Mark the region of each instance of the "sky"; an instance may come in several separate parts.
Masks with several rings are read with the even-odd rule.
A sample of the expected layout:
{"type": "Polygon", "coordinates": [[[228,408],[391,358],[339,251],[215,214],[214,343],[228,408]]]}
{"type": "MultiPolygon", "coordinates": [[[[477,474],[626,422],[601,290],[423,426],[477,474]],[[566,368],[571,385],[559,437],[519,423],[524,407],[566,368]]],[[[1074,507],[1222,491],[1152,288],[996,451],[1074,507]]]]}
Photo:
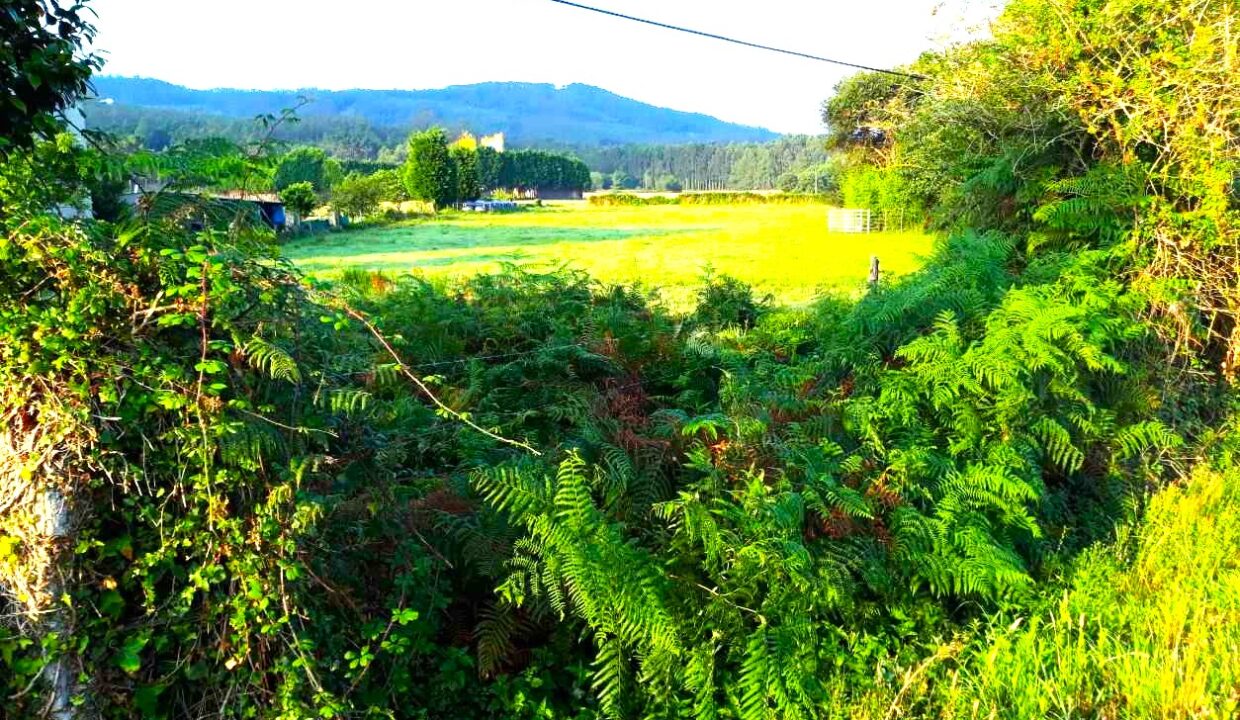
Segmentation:
{"type": "MultiPolygon", "coordinates": [[[[105,53],[104,74],[151,77],[195,88],[298,89],[426,89],[490,81],[585,83],[645,102],[787,133],[821,133],[820,105],[850,69],[727,44],[608,17],[541,0],[95,0],[89,4],[98,15],[95,48],[105,53]]],[[[580,0],[584,4],[736,38],[876,67],[890,67],[911,61],[921,53],[985,31],[987,19],[997,14],[997,0],[580,0]]]]}

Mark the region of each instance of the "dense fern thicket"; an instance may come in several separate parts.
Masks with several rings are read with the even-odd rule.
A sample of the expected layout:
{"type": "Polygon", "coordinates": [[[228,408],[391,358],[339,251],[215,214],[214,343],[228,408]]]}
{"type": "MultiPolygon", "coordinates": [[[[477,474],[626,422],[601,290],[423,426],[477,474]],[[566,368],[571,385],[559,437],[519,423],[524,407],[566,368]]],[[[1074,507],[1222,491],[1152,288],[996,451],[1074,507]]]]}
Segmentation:
{"type": "MultiPolygon", "coordinates": [[[[422,715],[444,716],[460,706],[459,691],[478,682],[472,637],[489,604],[495,573],[514,537],[468,490],[471,468],[497,463],[510,454],[459,421],[462,417],[542,447],[603,442],[625,427],[618,410],[663,387],[691,398],[697,389],[672,377],[644,378],[650,365],[675,373],[671,322],[657,319],[627,290],[597,295],[583,277],[566,274],[482,279],[450,295],[428,285],[368,277],[353,279],[359,290],[329,295],[303,285],[270,251],[263,232],[238,218],[231,231],[189,236],[172,224],[81,230],[44,220],[3,242],[5,293],[24,302],[5,313],[4,372],[7,462],[21,460],[4,487],[14,501],[52,480],[78,514],[70,576],[54,585],[73,610],[71,639],[43,629],[41,645],[12,635],[1,640],[12,713],[35,713],[44,701],[36,682],[50,654],[71,651],[95,710],[107,716],[199,716],[217,712],[339,713],[350,707],[414,704],[422,715]],[[404,373],[434,388],[451,417],[441,419],[404,373]],[[382,307],[381,342],[349,315],[382,307]]],[[[5,588],[43,562],[38,523],[14,513],[3,522],[5,588]]],[[[13,597],[12,611],[62,600],[32,593],[13,597]]],[[[499,699],[471,692],[480,715],[499,710],[499,699]]],[[[26,629],[39,629],[38,614],[31,614],[26,629]]]]}
{"type": "MultiPolygon", "coordinates": [[[[517,268],[453,285],[353,271],[331,286],[312,284],[281,260],[268,232],[241,213],[191,233],[174,210],[123,223],[68,223],[46,216],[46,199],[5,200],[0,260],[0,584],[0,706],[12,717],[36,716],[68,695],[66,712],[103,717],[681,718],[1224,717],[1234,713],[1236,486],[1230,432],[1237,185],[1233,4],[1085,0],[1011,2],[991,40],[919,60],[923,81],[850,80],[826,111],[863,184],[919,210],[945,233],[925,268],[903,279],[801,308],[773,308],[731,278],[709,278],[693,313],[674,317],[633,290],[601,286],[570,269],[540,274],[517,268]],[[67,507],[68,527],[38,514],[47,506],[67,507]]],[[[56,193],[95,171],[68,152],[56,193]]],[[[7,161],[4,178],[29,176],[30,159],[7,161]]]]}
{"type": "MultiPolygon", "coordinates": [[[[1145,452],[1172,445],[1122,359],[1143,338],[1123,289],[1073,261],[1053,283],[1015,290],[1011,244],[998,237],[968,237],[946,245],[928,270],[849,309],[842,300],[797,313],[770,310],[726,278],[706,288],[698,313],[675,321],[626,290],[597,288],[580,275],[508,273],[451,290],[378,275],[350,274],[334,292],[306,287],[277,262],[263,261],[263,239],[256,229],[189,238],[171,226],[91,236],[53,226],[6,244],[6,278],[34,291],[7,339],[6,406],[63,433],[81,453],[82,476],[63,491],[84,512],[72,565],[75,646],[6,640],[13,689],[32,684],[48,652],[72,652],[87,683],[81,692],[106,715],[204,716],[227,703],[227,714],[337,714],[369,706],[401,716],[561,716],[821,713],[855,693],[875,662],[914,662],[921,646],[899,642],[944,628],[974,602],[1004,604],[1028,590],[1069,528],[1090,512],[1107,519],[1153,469],[1145,452]],[[545,453],[535,457],[463,426],[456,415],[545,453]],[[452,412],[437,412],[404,372],[427,384],[452,412]]],[[[14,712],[33,711],[41,700],[37,691],[18,699],[14,712]]],[[[26,555],[16,541],[6,550],[14,568],[26,555]]]]}

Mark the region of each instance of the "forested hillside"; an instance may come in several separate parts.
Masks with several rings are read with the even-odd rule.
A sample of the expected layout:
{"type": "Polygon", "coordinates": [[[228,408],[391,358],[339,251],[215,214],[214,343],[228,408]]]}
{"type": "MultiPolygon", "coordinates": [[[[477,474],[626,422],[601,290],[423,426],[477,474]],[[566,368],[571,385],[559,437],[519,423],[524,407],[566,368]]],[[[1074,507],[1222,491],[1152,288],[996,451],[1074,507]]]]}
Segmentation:
{"type": "MultiPolygon", "coordinates": [[[[14,91],[0,109],[0,710],[12,718],[428,718],[780,720],[934,718],[1234,718],[1240,710],[1240,478],[1235,428],[1240,338],[1240,82],[1236,3],[1159,0],[1009,0],[990,38],[925,55],[899,76],[863,72],[836,86],[824,108],[843,193],[878,210],[901,208],[941,234],[921,270],[795,307],[777,307],[731,277],[708,276],[691,311],[672,313],[639,288],[606,286],[571,268],[522,268],[441,284],[420,276],[351,271],[328,283],[307,278],[281,254],[281,238],[252,214],[176,190],[275,177],[283,160],[263,138],[243,146],[225,140],[180,144],[155,157],[76,143],[54,116],[88,89],[90,25],[83,10],[21,0],[0,16],[0,74],[14,91]],[[103,219],[73,219],[63,208],[100,199],[140,163],[159,161],[172,191],[103,219]]],[[[406,187],[457,193],[464,163],[435,130],[410,138],[406,187]]],[[[297,167],[326,165],[324,153],[307,153],[297,167]]]]}
{"type": "Polygon", "coordinates": [[[340,160],[376,161],[392,165],[404,162],[405,140],[411,129],[442,125],[450,131],[505,132],[509,146],[563,151],[581,157],[596,174],[598,189],[738,189],[815,188],[830,189],[835,177],[827,162],[826,144],[816,137],[779,138],[772,132],[724,123],[710,118],[651,107],[581,85],[555,91],[552,87],[510,83],[410,92],[386,91],[304,92],[313,101],[302,106],[299,92],[197,91],[153,80],[105,77],[95,79],[98,96],[114,102],[88,102],[83,105],[88,127],[118,136],[137,147],[160,151],[177,143],[208,138],[225,138],[240,144],[265,136],[252,117],[298,106],[298,122],[280,125],[270,138],[287,144],[319,147],[340,160]]]}
{"type": "Polygon", "coordinates": [[[549,85],[525,83],[488,83],[433,90],[258,91],[225,89],[195,90],[152,79],[100,76],[93,81],[99,98],[112,100],[115,105],[87,105],[88,119],[93,127],[129,135],[145,124],[144,139],[157,130],[167,131],[176,141],[190,138],[188,125],[203,124],[214,134],[237,137],[249,130],[253,117],[300,105],[303,97],[310,101],[298,110],[306,125],[281,130],[289,140],[339,143],[342,151],[374,157],[395,128],[399,140],[411,130],[437,125],[480,133],[504,132],[512,143],[526,147],[552,143],[580,145],[610,145],[632,143],[755,142],[776,139],[776,132],[732,124],[708,116],[655,107],[579,83],[560,88],[549,85]]]}
{"type": "MultiPolygon", "coordinates": [[[[569,142],[559,138],[523,142],[509,138],[511,147],[529,146],[572,154],[582,159],[595,172],[597,189],[691,189],[695,190],[812,189],[832,190],[838,183],[837,168],[828,162],[827,144],[822,137],[799,136],[763,142],[694,142],[686,144],[634,144],[602,145],[588,141],[569,142]]],[[[231,117],[203,111],[186,111],[90,102],[83,104],[88,128],[112,134],[134,148],[162,151],[178,143],[211,138],[224,138],[242,144],[264,137],[264,131],[249,118],[231,117]]],[[[411,124],[381,126],[356,115],[299,114],[297,122],[280,125],[270,139],[291,145],[318,147],[339,160],[371,162],[392,166],[405,161],[405,142],[411,124]]]]}
{"type": "Polygon", "coordinates": [[[776,189],[827,192],[838,188],[838,167],[831,163],[825,138],[810,136],[791,136],[764,143],[657,145],[632,145],[601,147],[581,146],[566,148],[583,160],[596,174],[596,185],[601,189],[628,189],[641,188],[663,190],[739,190],[776,189]]]}

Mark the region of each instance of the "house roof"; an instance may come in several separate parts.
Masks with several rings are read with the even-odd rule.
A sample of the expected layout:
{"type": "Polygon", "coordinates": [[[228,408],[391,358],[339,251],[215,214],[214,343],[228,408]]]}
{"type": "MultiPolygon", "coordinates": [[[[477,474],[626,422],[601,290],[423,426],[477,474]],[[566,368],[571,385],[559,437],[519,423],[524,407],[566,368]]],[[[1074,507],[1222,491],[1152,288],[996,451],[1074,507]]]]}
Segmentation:
{"type": "Polygon", "coordinates": [[[253,193],[234,190],[228,191],[202,191],[196,194],[218,199],[239,200],[267,203],[282,204],[282,201],[277,193],[253,193]]]}

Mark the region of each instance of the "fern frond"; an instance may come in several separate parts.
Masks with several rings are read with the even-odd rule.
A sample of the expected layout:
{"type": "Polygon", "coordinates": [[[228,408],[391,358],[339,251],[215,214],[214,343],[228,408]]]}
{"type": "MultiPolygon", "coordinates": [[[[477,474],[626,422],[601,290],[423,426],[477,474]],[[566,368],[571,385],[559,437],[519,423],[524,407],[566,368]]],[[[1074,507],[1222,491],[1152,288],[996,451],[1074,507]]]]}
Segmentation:
{"type": "Polygon", "coordinates": [[[480,613],[480,620],[476,628],[477,648],[480,676],[487,677],[494,675],[501,667],[504,660],[512,653],[512,640],[518,625],[514,606],[504,602],[498,602],[483,609],[480,613]]]}
{"type": "Polygon", "coordinates": [[[294,384],[301,382],[302,374],[296,362],[288,352],[258,336],[254,336],[245,344],[243,351],[251,366],[264,373],[273,380],[285,381],[294,384]]]}
{"type": "Polygon", "coordinates": [[[605,715],[610,718],[621,718],[622,700],[627,669],[627,664],[623,646],[617,638],[600,635],[595,635],[595,642],[598,648],[593,665],[594,670],[591,681],[591,687],[598,699],[605,715]]]}

